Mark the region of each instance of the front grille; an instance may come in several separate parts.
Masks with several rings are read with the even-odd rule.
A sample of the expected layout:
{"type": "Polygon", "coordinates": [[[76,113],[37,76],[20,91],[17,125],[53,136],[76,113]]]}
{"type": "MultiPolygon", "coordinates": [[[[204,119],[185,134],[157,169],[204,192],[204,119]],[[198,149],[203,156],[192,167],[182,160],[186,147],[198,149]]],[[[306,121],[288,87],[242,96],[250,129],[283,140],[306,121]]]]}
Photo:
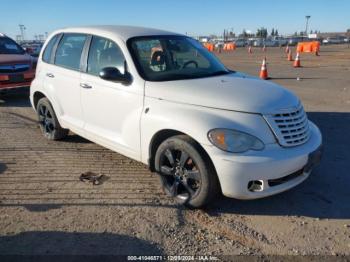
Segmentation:
{"type": "Polygon", "coordinates": [[[13,65],[0,65],[0,73],[14,73],[23,72],[29,70],[30,66],[27,64],[17,64],[13,65]]]}
{"type": "Polygon", "coordinates": [[[280,145],[285,147],[289,147],[303,144],[308,140],[310,135],[308,119],[306,114],[301,104],[299,104],[297,108],[286,110],[282,110],[273,114],[268,115],[264,115],[264,117],[274,133],[280,145]]]}

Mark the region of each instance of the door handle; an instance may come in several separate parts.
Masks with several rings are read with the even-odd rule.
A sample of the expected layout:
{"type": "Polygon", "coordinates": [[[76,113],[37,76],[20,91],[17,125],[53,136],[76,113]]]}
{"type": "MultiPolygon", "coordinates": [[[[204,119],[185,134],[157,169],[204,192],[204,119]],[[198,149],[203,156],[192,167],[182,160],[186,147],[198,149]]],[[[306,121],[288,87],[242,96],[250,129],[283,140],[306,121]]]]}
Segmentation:
{"type": "Polygon", "coordinates": [[[54,78],[54,75],[51,73],[47,73],[46,76],[52,78],[54,78]]]}
{"type": "Polygon", "coordinates": [[[80,86],[83,88],[87,89],[91,89],[93,87],[91,85],[84,83],[80,83],[80,86]]]}

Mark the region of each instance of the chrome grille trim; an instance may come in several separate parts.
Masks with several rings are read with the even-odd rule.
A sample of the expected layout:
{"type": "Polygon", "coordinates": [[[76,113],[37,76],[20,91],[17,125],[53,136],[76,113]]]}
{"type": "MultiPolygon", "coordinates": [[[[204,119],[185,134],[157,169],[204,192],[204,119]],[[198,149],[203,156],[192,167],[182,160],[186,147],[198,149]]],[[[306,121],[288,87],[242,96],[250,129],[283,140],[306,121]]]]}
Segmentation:
{"type": "Polygon", "coordinates": [[[284,109],[272,114],[267,114],[263,116],[272,130],[278,141],[279,145],[286,147],[290,147],[299,145],[303,144],[309,140],[310,136],[309,123],[305,112],[302,105],[300,103],[297,107],[290,109],[284,109]]]}

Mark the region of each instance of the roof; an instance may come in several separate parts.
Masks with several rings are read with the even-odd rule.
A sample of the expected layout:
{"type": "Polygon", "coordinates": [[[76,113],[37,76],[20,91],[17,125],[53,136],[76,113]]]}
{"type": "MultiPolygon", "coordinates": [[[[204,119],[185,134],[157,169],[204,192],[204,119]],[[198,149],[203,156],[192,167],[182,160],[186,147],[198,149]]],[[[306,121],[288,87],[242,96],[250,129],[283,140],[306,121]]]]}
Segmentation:
{"type": "Polygon", "coordinates": [[[168,31],[151,28],[131,26],[121,25],[99,25],[97,26],[89,26],[77,27],[67,28],[57,31],[62,32],[77,32],[91,34],[102,34],[104,33],[113,34],[125,41],[133,37],[141,36],[160,35],[181,35],[179,34],[168,31]]]}

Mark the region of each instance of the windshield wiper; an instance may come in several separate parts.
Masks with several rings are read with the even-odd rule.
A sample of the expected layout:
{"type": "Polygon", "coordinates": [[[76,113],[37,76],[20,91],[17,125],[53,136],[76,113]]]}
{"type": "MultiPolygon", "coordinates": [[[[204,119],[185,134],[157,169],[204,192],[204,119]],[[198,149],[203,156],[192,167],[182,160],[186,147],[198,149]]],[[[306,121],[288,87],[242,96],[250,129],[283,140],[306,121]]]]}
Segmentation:
{"type": "Polygon", "coordinates": [[[224,75],[232,73],[233,72],[222,70],[217,71],[212,73],[192,74],[176,74],[168,75],[158,76],[153,79],[153,81],[170,81],[179,80],[194,79],[210,77],[215,76],[224,75]]]}
{"type": "Polygon", "coordinates": [[[217,71],[210,74],[207,76],[216,76],[229,74],[232,72],[224,70],[219,70],[221,71],[217,71]]]}
{"type": "Polygon", "coordinates": [[[159,76],[154,79],[156,81],[164,81],[181,80],[188,79],[197,78],[196,76],[185,74],[177,74],[173,75],[170,76],[168,75],[163,76],[159,76]]]}

